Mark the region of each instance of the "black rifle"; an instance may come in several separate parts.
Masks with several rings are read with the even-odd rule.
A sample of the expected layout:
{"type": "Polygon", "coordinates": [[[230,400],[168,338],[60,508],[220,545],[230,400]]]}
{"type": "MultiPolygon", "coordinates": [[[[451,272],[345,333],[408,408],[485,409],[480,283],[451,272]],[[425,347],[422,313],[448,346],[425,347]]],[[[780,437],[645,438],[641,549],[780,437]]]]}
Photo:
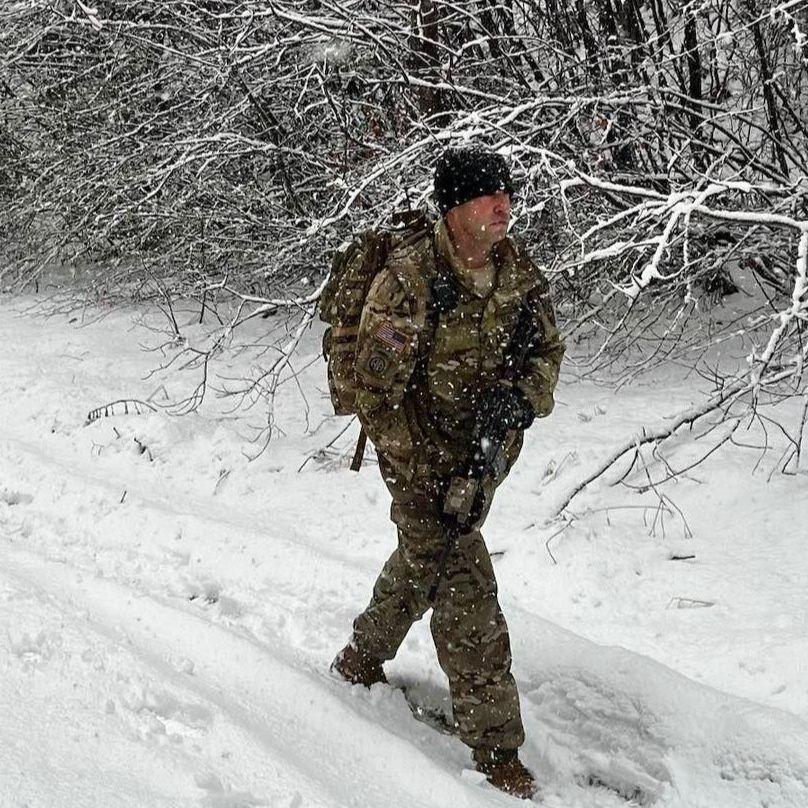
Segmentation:
{"type": "MultiPolygon", "coordinates": [[[[444,519],[447,526],[447,537],[439,561],[438,573],[429,593],[429,601],[434,600],[450,554],[458,538],[468,531],[479,518],[485,506],[484,480],[489,477],[496,479],[506,472],[506,460],[504,448],[508,430],[506,426],[507,417],[504,400],[491,397],[476,412],[471,439],[471,459],[463,473],[456,475],[450,480],[443,504],[444,519]]],[[[523,305],[518,322],[505,353],[505,363],[501,379],[507,385],[514,385],[523,375],[527,359],[541,336],[531,312],[523,305]]]]}

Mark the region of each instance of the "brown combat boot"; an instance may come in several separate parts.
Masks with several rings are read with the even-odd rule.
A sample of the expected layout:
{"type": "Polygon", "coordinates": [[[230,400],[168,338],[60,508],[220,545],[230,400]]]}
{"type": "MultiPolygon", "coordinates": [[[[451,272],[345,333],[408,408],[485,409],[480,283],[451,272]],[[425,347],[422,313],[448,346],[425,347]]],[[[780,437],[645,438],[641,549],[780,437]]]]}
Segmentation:
{"type": "Polygon", "coordinates": [[[353,642],[349,642],[337,655],[331,665],[330,669],[344,679],[352,684],[361,684],[367,687],[377,683],[387,684],[387,680],[383,670],[381,661],[357,649],[353,642]]]}
{"type": "Polygon", "coordinates": [[[517,749],[473,749],[472,754],[477,770],[484,774],[489,783],[496,788],[514,797],[530,800],[535,794],[537,789],[534,777],[518,758],[517,749]]]}

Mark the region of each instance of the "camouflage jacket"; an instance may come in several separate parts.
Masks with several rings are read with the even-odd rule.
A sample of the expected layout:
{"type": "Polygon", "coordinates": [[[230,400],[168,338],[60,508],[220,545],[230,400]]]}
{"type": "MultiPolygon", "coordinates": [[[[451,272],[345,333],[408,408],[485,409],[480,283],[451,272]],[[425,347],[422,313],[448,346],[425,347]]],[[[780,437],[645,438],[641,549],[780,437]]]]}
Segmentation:
{"type": "MultiPolygon", "coordinates": [[[[396,249],[374,280],[362,311],[356,355],[357,411],[367,435],[396,471],[409,479],[415,476],[442,477],[456,473],[471,455],[470,438],[478,393],[495,386],[504,376],[505,351],[524,304],[532,315],[541,338],[528,355],[517,384],[526,395],[537,417],[547,416],[554,407],[553,395],[564,350],[556,325],[546,279],[521,248],[509,238],[497,244],[493,254],[495,270],[493,289],[487,295],[467,286],[453,264],[456,260],[443,221],[438,221],[432,234],[396,249]],[[432,283],[442,268],[452,277],[459,301],[452,310],[438,314],[432,307],[432,283]]],[[[510,432],[506,450],[510,468],[521,448],[522,432],[510,432]]]]}

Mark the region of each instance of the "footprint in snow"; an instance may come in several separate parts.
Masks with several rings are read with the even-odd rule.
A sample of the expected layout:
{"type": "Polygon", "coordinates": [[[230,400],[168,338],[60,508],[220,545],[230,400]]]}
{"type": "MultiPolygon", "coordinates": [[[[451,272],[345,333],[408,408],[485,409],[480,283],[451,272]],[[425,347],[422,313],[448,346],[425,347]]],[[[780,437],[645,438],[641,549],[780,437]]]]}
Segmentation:
{"type": "Polygon", "coordinates": [[[4,488],[0,489],[0,502],[2,502],[9,506],[12,506],[29,504],[33,501],[33,497],[29,494],[4,488]]]}
{"type": "Polygon", "coordinates": [[[789,762],[774,756],[762,749],[758,752],[754,753],[737,750],[727,750],[718,755],[715,761],[722,779],[728,781],[740,781],[769,783],[779,786],[786,786],[790,784],[795,784],[802,789],[808,789],[808,770],[796,768],[789,762]]]}
{"type": "Polygon", "coordinates": [[[574,761],[575,780],[582,786],[608,789],[632,804],[649,805],[655,802],[672,779],[665,762],[667,745],[657,729],[654,714],[625,692],[614,690],[602,681],[577,673],[557,676],[536,686],[524,695],[532,712],[546,729],[547,756],[574,761]]]}
{"type": "Polygon", "coordinates": [[[256,806],[265,806],[271,804],[265,800],[258,798],[247,792],[235,792],[229,786],[225,786],[215,774],[197,775],[196,785],[206,793],[201,804],[203,808],[252,808],[256,806]]]}
{"type": "Polygon", "coordinates": [[[213,715],[207,707],[179,699],[166,690],[159,690],[148,687],[141,687],[123,697],[121,701],[122,705],[133,719],[140,734],[146,736],[170,736],[176,743],[186,737],[206,733],[213,723],[213,715]]]}
{"type": "Polygon", "coordinates": [[[49,632],[41,631],[35,636],[25,633],[17,640],[12,639],[9,634],[10,649],[13,655],[19,659],[23,669],[28,670],[45,667],[50,660],[61,651],[63,644],[62,636],[57,632],[49,632]]]}

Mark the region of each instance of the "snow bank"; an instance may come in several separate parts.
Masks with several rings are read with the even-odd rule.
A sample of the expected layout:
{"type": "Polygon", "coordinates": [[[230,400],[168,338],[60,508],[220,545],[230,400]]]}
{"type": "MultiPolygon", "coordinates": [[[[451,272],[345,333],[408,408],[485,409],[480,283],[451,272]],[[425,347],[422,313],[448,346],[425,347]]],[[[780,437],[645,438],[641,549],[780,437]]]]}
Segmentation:
{"type": "MultiPolygon", "coordinates": [[[[110,415],[85,426],[88,410],[120,397],[180,396],[184,377],[150,376],[156,356],[141,349],[149,334],[133,327],[133,312],[116,311],[83,326],[64,317],[19,316],[6,300],[0,316],[0,558],[0,805],[32,808],[310,806],[473,806],[514,804],[470,772],[468,751],[456,740],[415,719],[399,689],[358,690],[331,679],[326,671],[393,543],[389,504],[371,457],[358,476],[345,470],[355,433],[350,429],[325,452],[346,422],[329,418],[321,364],[299,374],[300,388],[282,387],[276,416],[285,429],[258,461],[248,461],[250,427],[261,425],[262,412],[228,413],[214,398],[197,414],[178,420],[161,411],[110,415]]],[[[502,491],[487,528],[512,639],[528,739],[524,757],[540,778],[544,805],[561,808],[657,805],[663,808],[801,808],[808,803],[805,567],[799,506],[802,477],[761,480],[738,452],[715,458],[676,484],[675,498],[691,526],[690,539],[675,518],[660,529],[626,492],[596,484],[578,503],[579,519],[553,543],[554,564],[539,524],[554,500],[636,423],[638,411],[658,418],[699,395],[690,381],[663,379],[656,385],[611,391],[566,382],[554,417],[532,429],[521,463],[502,491]],[[670,555],[685,548],[696,559],[671,563],[670,555]],[[704,608],[672,608],[691,601],[704,608]]],[[[427,709],[446,709],[448,698],[425,621],[415,627],[387,673],[427,709]]],[[[227,359],[226,373],[249,375],[249,357],[227,359]]],[[[691,447],[673,445],[671,460],[686,462],[691,447]]],[[[316,351],[313,334],[303,350],[316,351]]]]}

